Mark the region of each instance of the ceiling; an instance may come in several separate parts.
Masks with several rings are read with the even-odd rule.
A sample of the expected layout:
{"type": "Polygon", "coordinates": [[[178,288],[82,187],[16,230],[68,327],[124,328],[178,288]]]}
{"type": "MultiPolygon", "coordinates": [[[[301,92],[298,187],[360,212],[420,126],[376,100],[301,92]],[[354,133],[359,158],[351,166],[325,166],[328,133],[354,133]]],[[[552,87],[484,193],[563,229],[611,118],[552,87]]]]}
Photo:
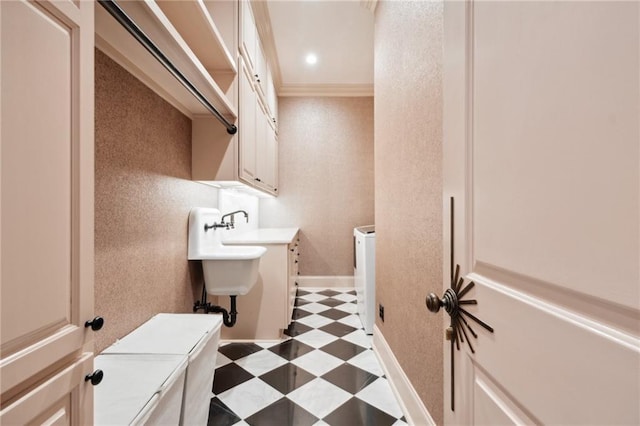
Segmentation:
{"type": "Polygon", "coordinates": [[[265,52],[272,68],[279,96],[296,95],[373,95],[373,34],[374,18],[369,1],[353,0],[268,0],[253,3],[257,26],[262,38],[265,52]],[[317,55],[317,64],[308,65],[304,58],[311,53],[317,55]]]}

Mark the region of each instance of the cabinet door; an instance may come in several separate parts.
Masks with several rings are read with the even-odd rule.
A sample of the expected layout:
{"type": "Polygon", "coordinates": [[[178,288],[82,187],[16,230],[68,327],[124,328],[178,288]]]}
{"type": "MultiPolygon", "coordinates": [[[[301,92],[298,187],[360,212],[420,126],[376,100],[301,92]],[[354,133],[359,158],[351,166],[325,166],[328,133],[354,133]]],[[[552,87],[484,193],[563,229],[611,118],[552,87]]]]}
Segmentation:
{"type": "Polygon", "coordinates": [[[87,425],[93,423],[93,407],[92,400],[93,394],[92,385],[84,380],[87,371],[91,371],[93,360],[93,353],[86,353],[80,358],[32,389],[27,393],[9,404],[0,411],[0,424],[13,425],[21,424],[46,425],[87,425]]]}
{"type": "Polygon", "coordinates": [[[253,83],[252,76],[244,61],[242,61],[241,72],[239,78],[240,103],[239,108],[240,113],[239,118],[239,143],[240,147],[239,154],[239,177],[248,183],[255,184],[257,176],[256,165],[257,148],[256,133],[256,110],[257,99],[253,83]]]}
{"type": "Polygon", "coordinates": [[[264,159],[266,172],[265,177],[267,181],[267,185],[270,190],[277,194],[278,190],[278,151],[276,134],[270,122],[270,118],[266,116],[266,124],[267,122],[266,131],[265,148],[266,154],[264,159]]]}
{"type": "Polygon", "coordinates": [[[247,63],[248,68],[252,71],[256,68],[256,41],[258,37],[252,12],[249,0],[242,0],[240,3],[241,36],[240,45],[240,52],[244,57],[247,63]]]}
{"type": "Polygon", "coordinates": [[[265,189],[274,193],[275,185],[273,166],[273,157],[274,153],[273,142],[273,131],[270,125],[269,118],[263,105],[259,101],[256,122],[256,127],[257,135],[256,139],[257,147],[257,175],[261,186],[265,189]]]}
{"type": "Polygon", "coordinates": [[[266,107],[266,97],[268,80],[267,71],[268,68],[261,42],[259,37],[256,37],[255,57],[254,68],[254,75],[256,83],[257,90],[262,98],[265,102],[266,107]]]}
{"type": "MultiPolygon", "coordinates": [[[[0,387],[3,406],[43,380],[63,358],[77,357],[84,351],[92,351],[92,332],[83,326],[93,315],[93,169],[93,82],[93,54],[94,50],[93,1],[59,1],[53,2],[1,1],[0,6],[1,82],[1,234],[0,387]]],[[[72,375],[76,385],[82,382],[83,374],[72,375]]]]}

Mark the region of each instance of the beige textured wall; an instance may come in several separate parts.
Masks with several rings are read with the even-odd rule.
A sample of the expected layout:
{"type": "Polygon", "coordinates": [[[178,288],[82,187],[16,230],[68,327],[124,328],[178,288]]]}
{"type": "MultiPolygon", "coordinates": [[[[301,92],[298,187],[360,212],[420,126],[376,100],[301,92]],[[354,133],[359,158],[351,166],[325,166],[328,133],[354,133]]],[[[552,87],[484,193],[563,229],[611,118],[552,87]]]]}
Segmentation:
{"type": "Polygon", "coordinates": [[[96,334],[96,352],[100,351],[159,312],[191,312],[192,303],[202,289],[197,284],[201,277],[196,268],[191,274],[187,257],[187,235],[188,213],[192,206],[217,206],[217,189],[191,182],[191,121],[155,94],[100,51],[96,51],[95,74],[95,141],[96,145],[95,162],[95,313],[105,318],[105,327],[96,334]]]}
{"type": "Polygon", "coordinates": [[[372,224],[374,220],[374,190],[373,97],[285,97],[279,99],[279,196],[275,199],[261,200],[260,227],[281,227],[300,226],[300,275],[324,275],[328,276],[353,275],[353,227],[372,224]]]}
{"type": "Polygon", "coordinates": [[[441,1],[381,1],[377,6],[375,24],[375,123],[376,273],[377,301],[385,306],[385,322],[375,321],[405,372],[436,422],[443,423],[443,314],[435,315],[427,311],[424,298],[430,291],[442,294],[442,21],[443,6],[441,1]]]}

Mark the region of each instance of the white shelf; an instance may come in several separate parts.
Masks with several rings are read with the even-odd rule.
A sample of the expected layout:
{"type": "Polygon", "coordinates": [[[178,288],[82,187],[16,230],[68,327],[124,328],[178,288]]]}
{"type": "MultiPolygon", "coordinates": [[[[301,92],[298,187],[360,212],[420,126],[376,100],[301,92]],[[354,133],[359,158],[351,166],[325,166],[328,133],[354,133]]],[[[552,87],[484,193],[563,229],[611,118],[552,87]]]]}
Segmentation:
{"type": "Polygon", "coordinates": [[[213,75],[219,72],[232,72],[237,74],[237,68],[234,58],[225,44],[222,36],[207,8],[202,0],[177,1],[173,0],[158,0],[157,4],[206,68],[213,75]]]}
{"type": "MultiPolygon", "coordinates": [[[[209,111],[192,95],[136,40],[101,6],[96,6],[95,11],[96,46],[173,105],[191,118],[198,115],[210,115],[209,111]]],[[[122,1],[118,4],[127,14],[218,111],[233,123],[237,117],[237,111],[202,62],[210,60],[206,56],[203,60],[195,53],[157,3],[152,0],[143,1],[122,1]]],[[[203,37],[207,43],[215,37],[226,52],[219,56],[229,72],[236,72],[233,63],[229,67],[228,60],[229,54],[215,26],[211,26],[203,37]]],[[[176,2],[182,8],[194,10],[202,6],[201,1],[176,2]]],[[[205,28],[200,24],[200,31],[205,28]]],[[[214,24],[209,17],[210,24],[214,24]]]]}

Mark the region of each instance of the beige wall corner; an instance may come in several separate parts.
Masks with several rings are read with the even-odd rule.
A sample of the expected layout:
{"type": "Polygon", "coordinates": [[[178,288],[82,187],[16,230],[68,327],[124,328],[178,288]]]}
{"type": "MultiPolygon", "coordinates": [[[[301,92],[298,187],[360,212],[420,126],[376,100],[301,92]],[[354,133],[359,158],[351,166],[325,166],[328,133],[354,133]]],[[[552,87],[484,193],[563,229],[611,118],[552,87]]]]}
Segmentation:
{"type": "Polygon", "coordinates": [[[313,276],[341,276],[353,274],[353,227],[373,224],[374,214],[374,152],[373,129],[374,102],[372,97],[280,97],[279,102],[279,194],[277,198],[260,200],[260,227],[300,227],[300,274],[313,276]]]}
{"type": "Polygon", "coordinates": [[[191,312],[193,301],[200,296],[202,277],[201,267],[187,260],[188,215],[191,207],[217,207],[218,189],[191,181],[191,120],[173,107],[100,51],[96,51],[95,64],[95,313],[105,318],[105,326],[96,336],[96,353],[131,331],[159,312],[191,312]]]}
{"type": "Polygon", "coordinates": [[[374,325],[373,336],[373,350],[377,357],[387,377],[393,391],[407,419],[407,423],[411,425],[436,425],[436,423],[422,401],[406,375],[378,327],[374,325]]]}
{"type": "Polygon", "coordinates": [[[442,287],[442,102],[442,59],[443,3],[439,1],[381,1],[375,10],[375,71],[374,75],[375,97],[375,210],[376,240],[376,304],[384,304],[386,321],[376,320],[377,326],[415,390],[437,424],[443,424],[443,317],[429,313],[425,305],[425,297],[430,292],[440,294],[442,287]]]}

